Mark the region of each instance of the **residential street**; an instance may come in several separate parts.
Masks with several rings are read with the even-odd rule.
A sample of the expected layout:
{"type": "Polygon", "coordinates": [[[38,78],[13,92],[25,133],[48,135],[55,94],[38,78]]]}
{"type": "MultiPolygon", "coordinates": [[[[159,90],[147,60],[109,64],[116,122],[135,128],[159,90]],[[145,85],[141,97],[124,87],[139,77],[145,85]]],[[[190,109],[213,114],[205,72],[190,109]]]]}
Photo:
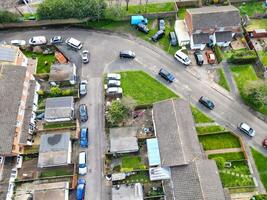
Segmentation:
{"type": "Polygon", "coordinates": [[[91,56],[90,63],[82,66],[79,60],[79,55],[74,51],[67,49],[63,43],[63,47],[74,62],[78,62],[78,68],[82,68],[81,73],[81,79],[88,80],[88,94],[80,100],[80,104],[85,103],[88,107],[89,121],[85,124],[89,129],[89,146],[87,151],[88,173],[86,176],[87,185],[86,192],[87,192],[86,199],[88,200],[109,199],[101,195],[108,194],[107,188],[103,175],[103,159],[105,148],[104,117],[103,112],[103,93],[102,74],[105,72],[122,70],[127,69],[132,70],[141,69],[147,72],[154,77],[167,86],[180,96],[189,99],[191,103],[210,116],[215,119],[217,123],[223,125],[243,138],[245,142],[264,154],[267,155],[267,150],[261,147],[262,140],[267,137],[267,124],[255,116],[249,111],[248,107],[235,100],[235,97],[230,94],[226,95],[215,89],[208,82],[199,79],[190,72],[190,69],[185,68],[182,64],[178,63],[172,56],[157,48],[151,44],[135,38],[108,32],[107,33],[77,29],[46,29],[41,30],[4,31],[0,33],[0,41],[4,40],[8,42],[12,39],[21,39],[28,40],[31,36],[45,35],[49,40],[52,36],[61,35],[66,38],[70,36],[82,41],[84,46],[82,50],[89,49],[91,56]],[[238,131],[236,127],[239,122],[246,122],[256,130],[256,136],[252,138],[247,137],[238,131]],[[163,67],[167,69],[175,75],[176,79],[172,84],[168,84],[157,75],[158,71],[163,67]],[[136,52],[136,59],[132,61],[120,60],[118,55],[120,50],[129,49],[136,52]],[[206,109],[199,105],[198,100],[200,96],[206,96],[215,103],[215,109],[212,111],[206,109]]]}

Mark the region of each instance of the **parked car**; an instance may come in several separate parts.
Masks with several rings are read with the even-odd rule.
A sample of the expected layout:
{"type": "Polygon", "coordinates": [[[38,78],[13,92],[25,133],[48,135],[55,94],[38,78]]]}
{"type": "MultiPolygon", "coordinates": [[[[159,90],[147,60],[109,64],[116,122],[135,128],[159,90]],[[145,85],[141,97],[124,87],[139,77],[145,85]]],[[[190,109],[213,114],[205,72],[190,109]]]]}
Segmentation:
{"type": "Polygon", "coordinates": [[[78,40],[74,38],[71,37],[66,40],[66,44],[73,48],[77,50],[80,50],[82,47],[82,43],[78,40]]]}
{"type": "Polygon", "coordinates": [[[86,80],[82,80],[79,85],[79,90],[80,96],[85,96],[87,93],[87,81],[86,80]]]}
{"type": "Polygon", "coordinates": [[[255,130],[253,129],[247,124],[243,122],[239,124],[238,127],[239,130],[244,133],[251,137],[255,136],[255,130]]]}
{"type": "Polygon", "coordinates": [[[85,104],[81,104],[79,107],[79,111],[80,119],[81,122],[86,122],[88,120],[88,116],[87,107],[85,104]]]}
{"type": "Polygon", "coordinates": [[[266,148],[267,148],[267,138],[265,138],[262,143],[263,147],[266,148]]]}
{"type": "Polygon", "coordinates": [[[112,73],[108,73],[107,75],[107,79],[110,80],[120,80],[121,79],[121,75],[120,74],[112,73]]]}
{"type": "Polygon", "coordinates": [[[46,37],[44,36],[36,36],[29,39],[29,44],[32,45],[42,45],[47,43],[46,37]]]}
{"type": "Polygon", "coordinates": [[[82,60],[84,64],[89,63],[89,51],[88,50],[84,50],[82,53],[82,60]]]}
{"type": "Polygon", "coordinates": [[[17,157],[16,164],[16,168],[19,169],[22,167],[23,157],[23,156],[18,155],[17,157]]]}
{"type": "Polygon", "coordinates": [[[160,76],[169,82],[173,82],[175,78],[171,73],[166,70],[162,68],[161,68],[159,72],[158,73],[160,76]]]}
{"type": "Polygon", "coordinates": [[[120,87],[121,83],[119,80],[110,80],[107,82],[107,86],[110,87],[120,87]]]}
{"type": "Polygon", "coordinates": [[[135,58],[135,53],[133,51],[129,50],[124,50],[126,51],[121,51],[120,54],[120,58],[135,58]]]}
{"type": "Polygon", "coordinates": [[[191,61],[188,56],[189,55],[187,55],[183,52],[180,50],[178,50],[175,54],[174,56],[178,61],[187,66],[190,65],[191,61]]]}
{"type": "Polygon", "coordinates": [[[80,152],[79,155],[79,168],[78,172],[79,170],[79,175],[85,175],[87,173],[86,158],[86,152],[84,151],[82,152],[80,152]]]}
{"type": "Polygon", "coordinates": [[[207,98],[203,96],[201,96],[199,100],[199,104],[200,103],[209,109],[212,110],[216,107],[215,106],[213,102],[207,98]]]}
{"type": "Polygon", "coordinates": [[[55,36],[51,38],[50,43],[53,44],[59,44],[63,42],[63,38],[60,36],[55,36]]]}
{"type": "Polygon", "coordinates": [[[207,50],[209,51],[205,51],[207,52],[205,53],[207,57],[208,63],[210,64],[214,64],[215,62],[215,57],[214,53],[210,50],[207,50]]]}
{"type": "Polygon", "coordinates": [[[131,25],[136,25],[142,23],[143,24],[147,24],[148,22],[147,18],[143,17],[145,16],[139,15],[135,15],[131,16],[131,25]]]}
{"type": "Polygon", "coordinates": [[[201,52],[201,51],[198,50],[194,52],[194,56],[196,60],[197,65],[202,66],[204,62],[203,56],[201,52]]]}
{"type": "Polygon", "coordinates": [[[85,190],[86,180],[84,179],[78,179],[77,189],[76,198],[78,200],[83,200],[85,195],[85,190]]]}
{"type": "Polygon", "coordinates": [[[156,42],[160,39],[165,35],[165,32],[162,30],[157,31],[152,37],[151,36],[152,41],[156,42]]]}
{"type": "Polygon", "coordinates": [[[18,46],[22,46],[26,45],[26,41],[24,40],[12,40],[10,41],[11,45],[18,46]]]}
{"type": "Polygon", "coordinates": [[[162,19],[160,19],[158,23],[158,27],[159,25],[158,29],[164,31],[165,31],[165,21],[162,19]]]}
{"type": "Polygon", "coordinates": [[[139,23],[138,25],[137,23],[136,29],[144,33],[148,34],[149,33],[149,29],[148,28],[145,24],[139,23]]]}
{"type": "Polygon", "coordinates": [[[121,87],[109,87],[108,89],[107,87],[106,93],[107,95],[111,95],[122,94],[123,91],[121,87]]]}
{"type": "Polygon", "coordinates": [[[175,32],[170,32],[169,35],[169,39],[171,46],[177,46],[178,44],[177,38],[175,32]]]}
{"type": "Polygon", "coordinates": [[[85,148],[89,147],[88,146],[88,128],[86,127],[82,127],[80,133],[80,147],[85,148]]]}

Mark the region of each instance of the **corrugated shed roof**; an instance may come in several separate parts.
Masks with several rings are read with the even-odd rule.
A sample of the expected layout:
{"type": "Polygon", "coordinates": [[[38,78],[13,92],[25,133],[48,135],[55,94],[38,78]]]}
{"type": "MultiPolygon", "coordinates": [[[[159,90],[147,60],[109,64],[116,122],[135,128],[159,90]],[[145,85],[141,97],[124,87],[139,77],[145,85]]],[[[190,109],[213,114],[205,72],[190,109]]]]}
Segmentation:
{"type": "Polygon", "coordinates": [[[147,146],[148,156],[149,166],[155,166],[160,165],[160,156],[158,142],[157,138],[150,138],[152,139],[148,139],[146,140],[147,146]]]}

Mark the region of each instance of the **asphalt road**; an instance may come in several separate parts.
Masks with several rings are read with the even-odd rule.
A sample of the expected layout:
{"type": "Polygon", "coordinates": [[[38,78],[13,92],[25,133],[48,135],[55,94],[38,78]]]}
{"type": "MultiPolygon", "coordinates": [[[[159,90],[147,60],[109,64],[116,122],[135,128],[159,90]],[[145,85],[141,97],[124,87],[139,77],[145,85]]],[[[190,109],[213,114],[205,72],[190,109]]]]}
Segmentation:
{"type": "MultiPolygon", "coordinates": [[[[88,80],[88,95],[82,99],[80,103],[87,103],[89,111],[89,122],[88,120],[89,134],[88,163],[89,172],[86,177],[87,181],[87,192],[86,199],[99,200],[108,198],[100,195],[110,192],[103,192],[109,187],[106,187],[102,172],[103,164],[103,157],[105,149],[105,137],[103,121],[103,87],[101,82],[103,72],[108,72],[112,71],[141,69],[147,72],[171,89],[176,93],[184,98],[188,98],[191,103],[223,125],[235,133],[241,136],[247,144],[252,146],[267,156],[267,151],[261,147],[261,142],[267,135],[267,124],[252,114],[247,107],[241,104],[233,98],[228,95],[224,95],[216,90],[207,82],[200,80],[189,72],[183,65],[179,63],[170,55],[152,45],[133,37],[129,37],[112,33],[107,33],[75,29],[45,29],[41,30],[26,30],[7,32],[8,31],[0,32],[0,40],[10,41],[12,39],[24,39],[28,40],[31,36],[46,35],[48,39],[55,35],[63,35],[65,38],[71,36],[82,41],[84,45],[84,49],[88,49],[91,53],[91,58],[90,63],[81,67],[79,63],[78,66],[82,68],[81,75],[82,79],[88,80]],[[256,131],[256,136],[252,138],[245,136],[236,129],[237,124],[241,122],[246,122],[252,126],[256,131]],[[173,84],[168,84],[158,77],[157,73],[161,67],[166,68],[175,75],[176,79],[173,84]],[[206,96],[215,102],[216,108],[212,111],[207,110],[198,104],[198,100],[200,96],[206,96]],[[136,52],[136,59],[132,61],[118,59],[118,52],[123,49],[130,49],[136,52]]],[[[79,56],[76,52],[68,50],[69,55],[74,62],[79,62],[79,56]]]]}

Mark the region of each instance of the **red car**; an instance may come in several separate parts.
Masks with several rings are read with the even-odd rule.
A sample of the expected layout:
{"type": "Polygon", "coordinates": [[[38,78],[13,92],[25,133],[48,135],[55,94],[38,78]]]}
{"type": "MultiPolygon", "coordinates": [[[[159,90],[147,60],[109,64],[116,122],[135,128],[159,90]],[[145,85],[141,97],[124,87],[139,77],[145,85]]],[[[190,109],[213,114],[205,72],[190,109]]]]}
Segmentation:
{"type": "Polygon", "coordinates": [[[208,63],[210,64],[214,64],[215,62],[215,57],[214,53],[210,50],[207,50],[209,51],[205,51],[207,52],[205,53],[207,57],[208,63]]]}
{"type": "Polygon", "coordinates": [[[267,138],[263,140],[262,144],[264,148],[267,148],[267,138]]]}

